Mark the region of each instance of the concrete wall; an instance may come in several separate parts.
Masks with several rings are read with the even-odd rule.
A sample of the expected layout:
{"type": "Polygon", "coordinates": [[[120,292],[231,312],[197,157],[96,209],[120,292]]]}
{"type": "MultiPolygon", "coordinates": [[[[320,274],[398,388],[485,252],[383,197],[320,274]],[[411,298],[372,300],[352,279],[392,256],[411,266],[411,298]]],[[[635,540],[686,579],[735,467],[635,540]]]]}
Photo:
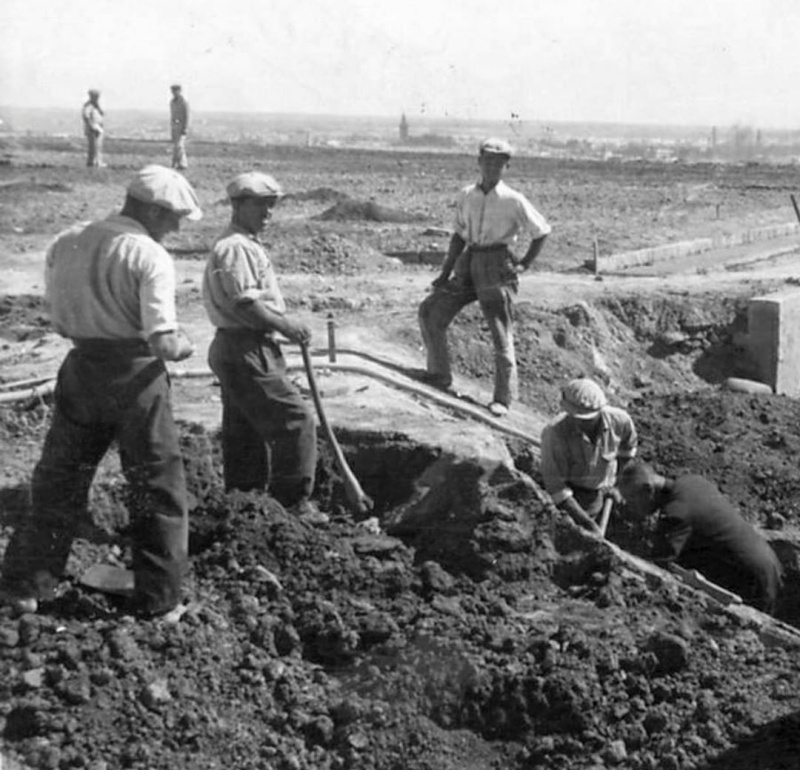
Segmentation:
{"type": "Polygon", "coordinates": [[[775,393],[795,397],[800,396],[800,289],[791,289],[751,299],[748,306],[748,347],[750,354],[757,365],[758,379],[772,387],[775,393]]]}
{"type": "Polygon", "coordinates": [[[790,223],[749,230],[736,235],[722,235],[685,241],[639,250],[598,257],[597,268],[599,272],[607,272],[630,267],[638,267],[709,251],[713,249],[721,249],[799,234],[800,226],[796,223],[790,223]]]}

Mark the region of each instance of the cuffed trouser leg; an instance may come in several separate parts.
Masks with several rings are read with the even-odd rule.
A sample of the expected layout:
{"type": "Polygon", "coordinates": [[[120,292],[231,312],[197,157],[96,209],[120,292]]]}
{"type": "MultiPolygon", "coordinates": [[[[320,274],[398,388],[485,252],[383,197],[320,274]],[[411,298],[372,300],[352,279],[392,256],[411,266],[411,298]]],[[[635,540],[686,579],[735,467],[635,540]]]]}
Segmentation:
{"type": "Polygon", "coordinates": [[[135,401],[122,417],[117,436],[122,467],[130,486],[129,506],[131,515],[134,542],[133,565],[135,580],[134,600],[140,609],[149,612],[165,612],[179,603],[181,585],[188,566],[188,520],[185,486],[185,473],[179,446],[179,434],[173,418],[168,380],[165,372],[138,393],[135,401]]]}
{"type": "MultiPolygon", "coordinates": [[[[219,380],[230,414],[223,427],[224,432],[234,428],[240,415],[246,417],[250,427],[268,448],[270,493],[286,507],[312,496],[317,462],[316,424],[312,411],[300,393],[286,377],[285,361],[277,344],[257,335],[229,333],[220,330],[215,337],[209,350],[209,364],[219,380]]],[[[223,435],[223,459],[226,469],[226,481],[233,476],[233,467],[247,465],[248,459],[244,454],[250,441],[239,442],[235,434],[223,435]]],[[[235,471],[238,482],[248,490],[257,486],[256,467],[250,480],[240,471],[235,471]]]]}
{"type": "Polygon", "coordinates": [[[480,306],[491,333],[495,354],[495,377],[493,401],[509,406],[518,396],[518,382],[513,333],[513,305],[518,287],[518,279],[515,270],[513,257],[507,248],[501,247],[490,251],[473,253],[470,262],[470,273],[480,306]]]}
{"type": "Polygon", "coordinates": [[[173,136],[172,142],[173,146],[172,159],[172,168],[182,170],[188,168],[188,161],[186,151],[186,135],[179,135],[177,136],[173,136]]]}
{"type": "Polygon", "coordinates": [[[513,289],[506,286],[500,286],[487,291],[479,291],[479,303],[491,334],[495,353],[494,401],[508,406],[518,398],[518,381],[513,332],[513,289]]]}
{"type": "Polygon", "coordinates": [[[87,167],[94,167],[98,165],[98,150],[97,146],[98,138],[93,134],[89,133],[87,136],[87,167]]]}
{"type": "Polygon", "coordinates": [[[188,556],[188,528],[184,471],[171,409],[169,383],[164,363],[149,356],[130,357],[115,351],[113,343],[105,350],[92,356],[71,350],[60,370],[53,421],[33,477],[31,517],[14,534],[4,557],[3,579],[22,583],[45,571],[56,578],[62,576],[77,526],[85,512],[89,488],[98,464],[115,437],[118,441],[121,461],[130,489],[129,506],[134,539],[134,600],[144,610],[154,612],[168,610],[177,603],[188,556]]]}
{"type": "Polygon", "coordinates": [[[477,299],[475,293],[469,288],[465,288],[461,281],[453,280],[442,287],[436,289],[420,303],[418,314],[419,326],[426,353],[426,366],[428,374],[443,387],[449,387],[452,382],[452,375],[447,337],[447,329],[454,318],[464,307],[477,299]]]}

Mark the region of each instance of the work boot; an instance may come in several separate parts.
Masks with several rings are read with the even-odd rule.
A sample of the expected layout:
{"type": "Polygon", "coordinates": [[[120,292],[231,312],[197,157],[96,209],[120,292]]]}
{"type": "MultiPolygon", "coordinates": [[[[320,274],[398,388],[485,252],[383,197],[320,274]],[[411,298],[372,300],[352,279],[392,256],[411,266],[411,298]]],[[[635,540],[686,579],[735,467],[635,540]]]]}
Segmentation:
{"type": "Polygon", "coordinates": [[[37,613],[41,601],[50,601],[55,598],[58,581],[51,573],[45,570],[40,570],[27,579],[3,579],[0,583],[0,604],[10,607],[15,614],[37,613]]]}
{"type": "Polygon", "coordinates": [[[452,389],[452,380],[444,376],[431,373],[427,371],[422,371],[419,376],[419,380],[425,384],[446,392],[452,389]]]}
{"type": "Polygon", "coordinates": [[[316,504],[312,501],[308,499],[302,499],[289,508],[289,512],[296,516],[301,521],[311,526],[323,526],[329,524],[330,518],[326,513],[319,510],[316,504]]]}
{"type": "Polygon", "coordinates": [[[38,599],[32,596],[26,596],[18,595],[3,588],[0,588],[0,605],[9,607],[14,615],[18,615],[34,613],[38,612],[39,603],[38,599]]]}
{"type": "Polygon", "coordinates": [[[492,402],[488,408],[492,415],[496,417],[505,417],[508,413],[509,409],[506,405],[499,402],[492,402]]]}

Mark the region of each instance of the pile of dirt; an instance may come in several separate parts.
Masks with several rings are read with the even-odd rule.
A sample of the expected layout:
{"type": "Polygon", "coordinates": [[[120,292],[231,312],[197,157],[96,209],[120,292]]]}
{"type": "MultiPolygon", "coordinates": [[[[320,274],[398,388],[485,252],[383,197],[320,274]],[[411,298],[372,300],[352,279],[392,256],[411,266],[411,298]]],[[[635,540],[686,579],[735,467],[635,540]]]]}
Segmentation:
{"type": "MultiPolygon", "coordinates": [[[[624,404],[642,393],[664,394],[678,391],[691,391],[719,385],[729,377],[754,378],[755,366],[742,342],[746,335],[748,299],[761,288],[756,286],[739,295],[608,295],[592,301],[579,300],[553,306],[543,302],[519,301],[515,307],[515,345],[519,374],[520,400],[541,414],[558,413],[562,384],[575,377],[590,376],[602,383],[615,402],[624,404]]],[[[454,374],[482,382],[491,391],[494,372],[494,349],[490,331],[476,302],[462,310],[449,327],[448,338],[454,374]]],[[[409,347],[418,345],[418,333],[414,328],[396,331],[409,347]]]]}
{"type": "MultiPolygon", "coordinates": [[[[472,486],[460,495],[469,526],[452,531],[453,513],[445,512],[424,530],[394,538],[355,521],[342,509],[341,487],[324,452],[319,469],[322,502],[334,516],[329,530],[303,527],[267,496],[221,493],[216,439],[195,426],[184,426],[183,446],[192,496],[190,607],[177,625],[122,619],[113,603],[71,581],[47,611],[36,616],[0,613],[0,726],[4,752],[36,768],[274,768],[278,769],[361,768],[564,768],[628,767],[643,770],[700,768],[744,739],[755,740],[800,707],[800,674],[787,650],[766,646],[751,627],[712,604],[627,571],[605,549],[588,547],[567,525],[554,527],[528,484],[506,472],[477,485],[480,472],[458,471],[472,486]]],[[[92,561],[127,557],[123,526],[114,544],[80,540],[69,568],[73,576],[92,561]]],[[[394,476],[409,484],[402,467],[383,478],[369,478],[357,467],[381,506],[390,500],[394,476]]],[[[98,501],[91,512],[97,525],[119,520],[118,503],[98,501]]],[[[354,462],[376,462],[346,447],[354,462]]]]}
{"type": "Polygon", "coordinates": [[[29,194],[40,194],[43,192],[51,192],[66,193],[73,192],[73,187],[67,184],[60,182],[42,182],[35,179],[15,179],[0,182],[0,196],[17,196],[29,194]]]}
{"type": "Polygon", "coordinates": [[[282,201],[293,201],[304,202],[309,201],[326,203],[332,201],[341,202],[350,198],[347,194],[329,187],[319,187],[311,190],[298,192],[292,192],[288,193],[283,197],[282,201]]]}
{"type": "Polygon", "coordinates": [[[278,248],[272,246],[268,236],[265,240],[265,244],[274,258],[276,268],[283,272],[296,272],[329,275],[358,275],[362,273],[397,269],[403,265],[397,260],[386,256],[379,251],[350,238],[333,233],[316,232],[303,239],[290,239],[283,237],[278,248]]]}
{"type": "Polygon", "coordinates": [[[630,403],[629,409],[636,422],[640,437],[641,455],[663,473],[672,476],[690,472],[705,475],[714,480],[725,494],[735,500],[750,521],[763,527],[778,529],[787,526],[800,526],[800,480],[797,469],[800,452],[800,402],[788,397],[761,394],[756,396],[716,389],[711,391],[689,392],[666,395],[643,395],[630,403]]]}
{"type": "Polygon", "coordinates": [[[423,221],[427,217],[402,210],[384,206],[373,201],[361,201],[350,199],[346,199],[337,203],[317,216],[316,219],[323,221],[365,221],[387,223],[409,223],[423,221]]]}

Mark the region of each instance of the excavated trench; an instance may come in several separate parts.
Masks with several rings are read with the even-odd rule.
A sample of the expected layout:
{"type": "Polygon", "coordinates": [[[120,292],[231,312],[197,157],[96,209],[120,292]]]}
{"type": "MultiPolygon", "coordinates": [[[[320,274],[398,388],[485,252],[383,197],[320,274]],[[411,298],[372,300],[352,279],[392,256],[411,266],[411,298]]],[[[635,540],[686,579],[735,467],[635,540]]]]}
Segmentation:
{"type": "MultiPolygon", "coordinates": [[[[590,768],[618,766],[644,770],[745,769],[734,757],[737,744],[760,737],[771,746],[771,730],[800,709],[795,641],[636,564],[553,516],[541,498],[535,452],[520,440],[507,441],[508,463],[452,456],[403,434],[336,429],[349,463],[375,505],[369,515],[353,516],[328,449],[322,445],[316,486],[319,506],[333,515],[329,529],[302,527],[266,495],[222,493],[218,438],[201,426],[184,424],[182,442],[192,503],[190,608],[176,627],[121,622],[112,601],[69,580],[55,605],[39,617],[0,615],[0,728],[2,751],[34,768],[184,767],[367,768],[590,768]]],[[[742,314],[723,311],[716,320],[701,318],[681,299],[678,307],[655,304],[576,305],[552,319],[522,308],[523,338],[538,341],[535,360],[522,344],[522,367],[539,374],[527,377],[526,401],[546,412],[561,380],[588,371],[601,351],[611,392],[626,403],[640,429],[642,455],[667,473],[702,472],[715,480],[753,522],[766,530],[787,568],[787,594],[780,618],[797,623],[800,580],[792,532],[800,522],[795,460],[800,449],[800,411],[791,399],[726,392],[716,387],[733,355],[742,314]]],[[[105,468],[96,483],[91,514],[70,564],[71,576],[97,561],[127,559],[127,524],[118,468],[105,468]]],[[[47,407],[39,402],[30,421],[18,412],[1,425],[5,442],[42,440],[47,407]]],[[[6,528],[23,512],[25,489],[16,485],[0,498],[6,528]]],[[[632,552],[639,550],[633,534],[618,520],[610,535],[632,552]]],[[[454,348],[462,366],[479,357],[456,333],[454,348]]]]}

